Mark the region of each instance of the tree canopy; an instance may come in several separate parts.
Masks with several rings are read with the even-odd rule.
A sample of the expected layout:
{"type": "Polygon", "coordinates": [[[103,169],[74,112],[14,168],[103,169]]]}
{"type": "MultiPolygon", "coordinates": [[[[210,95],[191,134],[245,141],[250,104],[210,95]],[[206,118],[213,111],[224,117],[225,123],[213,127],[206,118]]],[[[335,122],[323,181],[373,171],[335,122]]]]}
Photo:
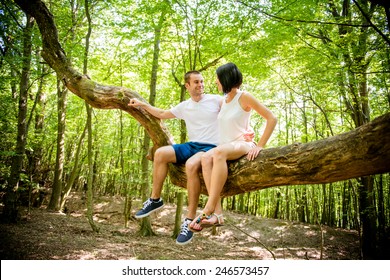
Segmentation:
{"type": "MultiPolygon", "coordinates": [[[[222,194],[232,195],[274,186],[287,185],[312,184],[326,183],[369,175],[388,172],[390,168],[386,163],[390,161],[390,134],[389,125],[390,113],[368,125],[364,126],[352,132],[311,143],[293,145],[265,150],[261,154],[253,163],[243,160],[230,164],[230,169],[228,183],[222,194]]],[[[42,35],[43,45],[42,55],[49,65],[56,71],[67,88],[94,107],[102,109],[120,109],[128,112],[144,126],[156,147],[169,144],[171,136],[162,122],[145,112],[127,106],[128,98],[142,98],[139,94],[123,87],[102,85],[77,72],[70,64],[59,42],[58,33],[51,14],[42,1],[24,1],[18,0],[17,2],[25,11],[36,19],[42,35]]],[[[180,166],[171,167],[172,180],[176,185],[184,187],[185,177],[180,166]]]]}
{"type": "MultiPolygon", "coordinates": [[[[150,142],[146,136],[150,135],[154,148],[187,139],[182,121],[176,119],[161,121],[142,111],[127,106],[127,98],[138,97],[166,110],[186,98],[182,76],[189,70],[202,70],[206,92],[218,94],[214,83],[216,66],[231,61],[236,63],[244,74],[243,89],[252,93],[275,113],[278,119],[278,125],[267,147],[253,163],[243,158],[229,163],[229,179],[224,189],[224,208],[270,217],[358,229],[362,234],[364,253],[387,247],[374,242],[386,239],[390,222],[389,143],[389,120],[390,104],[389,5],[383,1],[343,0],[301,0],[297,6],[295,2],[271,0],[264,1],[246,0],[242,1],[132,0],[116,1],[72,0],[68,1],[4,0],[0,2],[0,101],[2,105],[0,112],[0,183],[5,193],[3,217],[16,218],[16,213],[8,210],[17,207],[27,194],[29,203],[36,203],[42,193],[51,193],[48,209],[65,207],[68,194],[73,190],[93,192],[97,195],[119,195],[126,198],[126,218],[131,216],[131,204],[146,195],[150,178],[150,162],[144,159],[150,142]]],[[[170,165],[170,177],[164,183],[163,198],[168,202],[178,199],[184,192],[174,186],[186,187],[183,165],[170,165]]],[[[264,125],[262,119],[254,114],[250,121],[258,138],[264,125]]]]}

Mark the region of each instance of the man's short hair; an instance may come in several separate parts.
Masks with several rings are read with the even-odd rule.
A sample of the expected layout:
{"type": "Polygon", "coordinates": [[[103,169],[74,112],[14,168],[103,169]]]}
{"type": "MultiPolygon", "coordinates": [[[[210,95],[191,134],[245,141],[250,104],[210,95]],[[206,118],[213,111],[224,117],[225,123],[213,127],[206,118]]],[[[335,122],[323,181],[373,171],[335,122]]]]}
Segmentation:
{"type": "Polygon", "coordinates": [[[188,71],[185,75],[184,77],[185,83],[189,83],[191,75],[194,74],[200,74],[198,75],[202,74],[198,71],[194,70],[190,71],[188,71]]]}

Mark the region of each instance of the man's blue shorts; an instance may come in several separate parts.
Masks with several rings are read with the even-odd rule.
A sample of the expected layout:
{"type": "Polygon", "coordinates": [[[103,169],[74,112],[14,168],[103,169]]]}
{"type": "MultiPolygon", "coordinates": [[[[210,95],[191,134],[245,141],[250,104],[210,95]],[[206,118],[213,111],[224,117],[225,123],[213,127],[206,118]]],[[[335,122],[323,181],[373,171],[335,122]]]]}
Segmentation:
{"type": "Polygon", "coordinates": [[[176,163],[182,164],[184,163],[191,157],[195,154],[199,152],[206,152],[211,149],[217,146],[215,145],[206,143],[192,142],[185,142],[187,143],[179,144],[174,144],[173,146],[176,156],[176,163]]]}

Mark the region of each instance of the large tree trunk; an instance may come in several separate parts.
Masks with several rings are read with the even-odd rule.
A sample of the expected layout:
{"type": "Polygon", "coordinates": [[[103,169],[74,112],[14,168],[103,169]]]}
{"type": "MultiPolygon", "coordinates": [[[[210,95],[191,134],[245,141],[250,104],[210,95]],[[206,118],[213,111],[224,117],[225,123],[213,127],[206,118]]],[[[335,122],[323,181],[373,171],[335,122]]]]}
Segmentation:
{"type": "MultiPolygon", "coordinates": [[[[375,174],[390,172],[390,112],[352,131],[321,140],[303,144],[294,144],[282,147],[271,148],[263,150],[256,160],[250,162],[243,158],[229,163],[229,177],[222,194],[224,196],[237,194],[277,186],[313,184],[327,183],[375,174]]],[[[171,144],[170,135],[163,123],[150,115],[146,111],[127,106],[126,97],[130,98],[135,97],[142,99],[137,93],[123,87],[105,86],[92,81],[79,73],[71,67],[58,41],[57,32],[52,16],[41,0],[14,0],[26,13],[35,17],[42,35],[43,45],[42,55],[47,62],[61,77],[68,89],[94,107],[104,109],[120,109],[126,111],[144,126],[156,147],[171,144]]],[[[185,188],[186,179],[183,165],[171,165],[170,170],[171,181],[176,185],[185,188]]],[[[206,193],[204,185],[201,192],[206,193]]]]}
{"type": "Polygon", "coordinates": [[[26,25],[23,32],[23,56],[22,71],[20,83],[19,108],[18,113],[18,129],[17,134],[15,154],[12,158],[11,172],[7,183],[6,194],[4,200],[4,208],[2,216],[2,220],[7,223],[15,223],[18,219],[18,197],[17,191],[19,186],[20,176],[22,172],[23,164],[23,160],[25,153],[25,149],[27,142],[27,107],[29,83],[32,48],[32,32],[34,23],[34,19],[28,15],[27,16],[26,25]]]}

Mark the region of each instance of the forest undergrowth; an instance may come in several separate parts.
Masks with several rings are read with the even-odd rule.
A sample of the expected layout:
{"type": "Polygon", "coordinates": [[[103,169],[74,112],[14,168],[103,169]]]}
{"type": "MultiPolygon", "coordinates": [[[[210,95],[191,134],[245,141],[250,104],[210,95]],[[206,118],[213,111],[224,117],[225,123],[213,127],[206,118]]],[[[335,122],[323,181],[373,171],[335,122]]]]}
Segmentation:
{"type": "MultiPolygon", "coordinates": [[[[0,255],[2,260],[125,260],[130,259],[153,260],[204,260],[208,259],[223,260],[268,260],[277,259],[300,260],[353,260],[360,259],[359,236],[356,231],[259,217],[225,211],[225,225],[217,229],[216,235],[209,229],[197,234],[191,243],[183,246],[177,245],[172,237],[175,214],[175,205],[167,205],[160,211],[151,215],[151,222],[155,236],[143,237],[138,235],[139,222],[133,217],[125,228],[123,212],[124,200],[121,196],[95,198],[94,220],[100,229],[99,233],[93,232],[86,218],[86,206],[85,201],[80,194],[73,194],[67,206],[67,213],[49,212],[44,207],[28,209],[23,208],[22,219],[18,224],[0,224],[0,255]]],[[[133,201],[132,214],[141,205],[141,201],[133,201]]]]}

